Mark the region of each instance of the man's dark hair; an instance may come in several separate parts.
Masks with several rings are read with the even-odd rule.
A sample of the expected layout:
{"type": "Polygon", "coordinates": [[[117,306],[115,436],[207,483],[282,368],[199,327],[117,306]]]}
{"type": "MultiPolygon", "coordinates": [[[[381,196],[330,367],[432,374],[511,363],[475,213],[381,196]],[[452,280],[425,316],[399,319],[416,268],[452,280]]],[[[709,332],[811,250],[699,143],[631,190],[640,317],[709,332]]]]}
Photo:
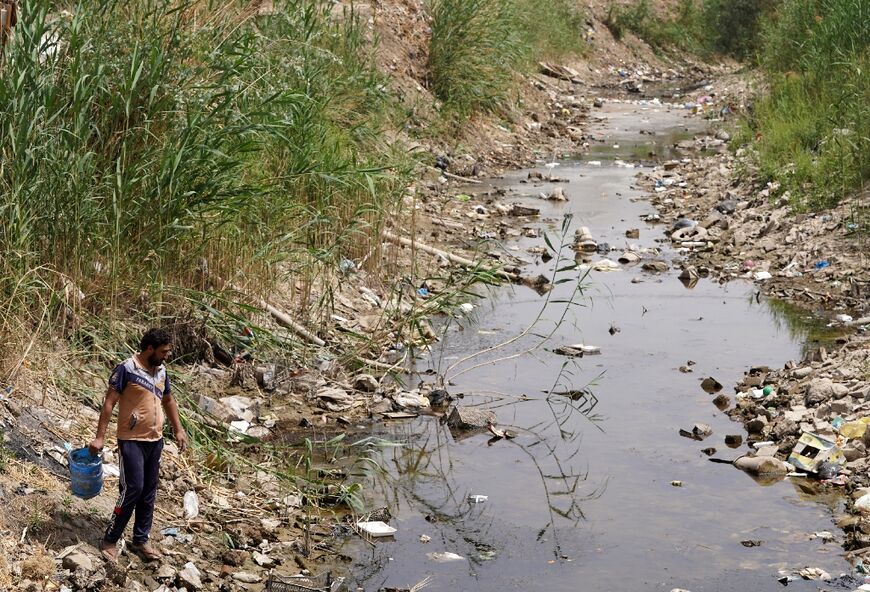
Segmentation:
{"type": "Polygon", "coordinates": [[[172,341],[170,334],[166,330],[159,328],[150,328],[142,337],[140,343],[140,351],[145,351],[149,346],[153,346],[155,349],[160,346],[170,344],[172,341]]]}

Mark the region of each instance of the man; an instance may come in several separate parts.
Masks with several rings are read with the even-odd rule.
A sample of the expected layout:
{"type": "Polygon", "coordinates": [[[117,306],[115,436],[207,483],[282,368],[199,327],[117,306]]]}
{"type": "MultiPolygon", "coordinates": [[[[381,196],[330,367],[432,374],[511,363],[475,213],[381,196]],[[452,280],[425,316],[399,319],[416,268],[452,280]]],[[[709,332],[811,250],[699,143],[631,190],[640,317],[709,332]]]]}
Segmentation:
{"type": "Polygon", "coordinates": [[[163,441],[164,413],[169,418],[180,452],[187,448],[187,437],[181,425],[177,405],[172,394],[164,363],[171,352],[171,337],[163,329],[150,329],[143,336],[140,343],[140,351],[114,368],[98,422],[96,436],[89,446],[91,454],[98,454],[104,446],[104,437],[116,403],[120,402],[118,418],[117,434],[120,462],[120,496],[100,546],[101,553],[109,561],[117,561],[118,555],[117,543],[134,512],[135,516],[131,549],[147,561],[158,560],[162,554],[148,543],[152,523],[163,441]]]}

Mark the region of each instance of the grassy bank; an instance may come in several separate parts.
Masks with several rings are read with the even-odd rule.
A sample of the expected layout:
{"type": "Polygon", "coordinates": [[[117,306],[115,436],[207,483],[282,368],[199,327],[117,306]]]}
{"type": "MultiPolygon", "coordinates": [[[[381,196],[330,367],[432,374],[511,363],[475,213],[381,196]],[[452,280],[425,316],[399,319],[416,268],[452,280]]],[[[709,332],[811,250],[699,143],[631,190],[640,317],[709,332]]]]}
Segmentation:
{"type": "Polygon", "coordinates": [[[331,1],[279,0],[267,15],[244,3],[222,3],[199,0],[105,0],[71,3],[61,12],[53,1],[28,1],[0,67],[0,246],[6,255],[0,263],[0,320],[4,344],[69,320],[69,314],[154,320],[169,313],[151,303],[179,300],[172,295],[205,285],[204,272],[264,292],[284,277],[312,279],[347,256],[377,264],[376,237],[386,216],[394,214],[405,185],[408,163],[383,139],[392,106],[356,14],[334,15],[331,1]]]}
{"type": "Polygon", "coordinates": [[[606,23],[618,38],[629,30],[662,51],[683,51],[709,59],[725,54],[766,70],[771,90],[755,103],[738,139],[757,148],[757,161],[765,181],[776,181],[798,209],[829,207],[864,186],[870,176],[870,79],[866,74],[870,61],[870,4],[860,0],[760,0],[682,0],[674,14],[657,14],[648,0],[638,0],[625,4],[612,4],[606,23]]]}
{"type": "Polygon", "coordinates": [[[445,112],[462,119],[480,111],[492,111],[505,105],[511,97],[514,83],[518,74],[528,70],[536,60],[582,53],[584,49],[585,18],[576,3],[569,0],[553,0],[541,3],[528,0],[430,0],[429,6],[432,28],[428,63],[429,85],[435,96],[443,102],[445,112]]]}
{"type": "Polygon", "coordinates": [[[801,209],[831,206],[865,185],[870,176],[870,77],[866,74],[870,63],[870,4],[859,0],[798,0],[781,4],[776,18],[765,27],[761,63],[771,78],[771,91],[757,103],[751,117],[746,124],[746,136],[755,136],[760,169],[768,179],[778,181],[790,195],[793,204],[801,209]]]}

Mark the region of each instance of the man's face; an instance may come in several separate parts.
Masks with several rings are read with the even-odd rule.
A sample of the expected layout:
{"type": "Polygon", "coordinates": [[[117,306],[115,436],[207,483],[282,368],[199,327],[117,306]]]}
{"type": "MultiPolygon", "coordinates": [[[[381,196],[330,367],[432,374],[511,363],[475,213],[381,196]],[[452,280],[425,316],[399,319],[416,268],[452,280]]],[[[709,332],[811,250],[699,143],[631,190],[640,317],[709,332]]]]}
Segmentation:
{"type": "Polygon", "coordinates": [[[145,352],[149,365],[154,366],[158,366],[164,363],[168,358],[172,350],[172,344],[167,344],[156,347],[149,346],[145,352]]]}

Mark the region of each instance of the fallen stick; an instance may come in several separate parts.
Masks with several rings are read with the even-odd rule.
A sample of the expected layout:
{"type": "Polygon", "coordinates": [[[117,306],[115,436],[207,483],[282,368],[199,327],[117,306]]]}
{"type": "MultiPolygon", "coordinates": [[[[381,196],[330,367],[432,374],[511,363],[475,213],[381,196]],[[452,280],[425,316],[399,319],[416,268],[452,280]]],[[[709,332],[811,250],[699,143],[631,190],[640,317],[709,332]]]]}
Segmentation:
{"type": "MultiPolygon", "coordinates": [[[[443,257],[454,263],[464,266],[474,268],[479,265],[469,259],[417,242],[407,238],[398,236],[384,230],[383,234],[384,238],[390,242],[418,249],[427,253],[443,257]]],[[[518,279],[518,275],[498,269],[483,267],[484,269],[511,281],[518,279]]]]}
{"type": "MultiPolygon", "coordinates": [[[[258,306],[268,312],[278,323],[294,332],[297,336],[301,337],[310,343],[323,348],[326,344],[325,342],[296,321],[286,313],[271,305],[263,299],[256,297],[251,297],[258,305],[258,306]]],[[[232,284],[229,284],[232,289],[242,294],[247,293],[232,284]]]]}

